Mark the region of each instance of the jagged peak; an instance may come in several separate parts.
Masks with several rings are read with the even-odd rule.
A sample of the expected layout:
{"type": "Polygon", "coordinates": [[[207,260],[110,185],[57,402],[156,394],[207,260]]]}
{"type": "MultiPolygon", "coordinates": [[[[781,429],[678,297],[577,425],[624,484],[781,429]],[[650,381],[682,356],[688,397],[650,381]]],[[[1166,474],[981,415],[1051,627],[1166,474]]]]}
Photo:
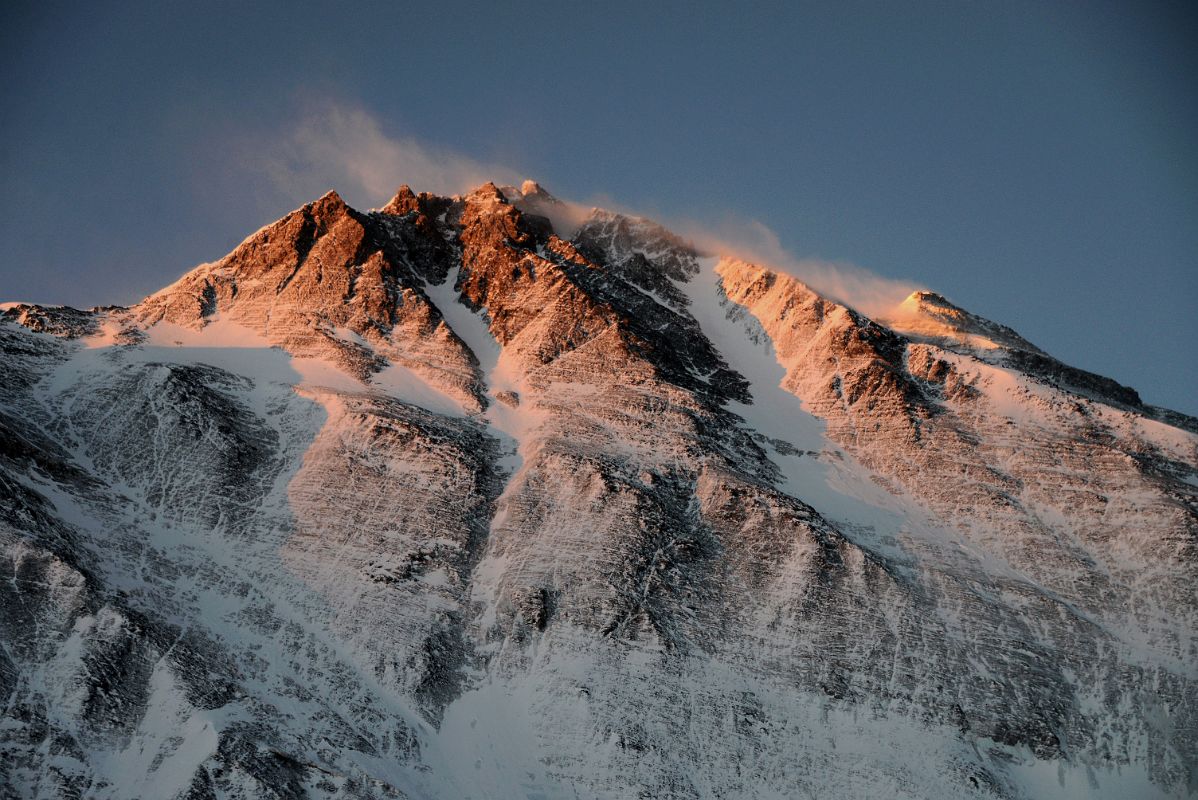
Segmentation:
{"type": "Polygon", "coordinates": [[[334,190],[330,190],[315,201],[306,205],[305,208],[310,210],[314,213],[333,213],[348,210],[349,207],[338,193],[334,190]]]}
{"type": "Polygon", "coordinates": [[[525,179],[519,187],[512,185],[505,185],[499,188],[505,198],[511,203],[516,204],[521,202],[534,204],[538,203],[555,204],[560,204],[559,200],[547,191],[536,181],[532,179],[525,179]]]}
{"type": "Polygon", "coordinates": [[[958,312],[963,312],[964,310],[954,304],[941,294],[927,290],[916,290],[909,295],[905,302],[916,304],[923,306],[933,306],[958,312]]]}
{"type": "Polygon", "coordinates": [[[465,198],[468,202],[496,203],[505,205],[509,204],[507,196],[504,193],[494,182],[488,181],[467,194],[465,198]]]}
{"type": "Polygon", "coordinates": [[[893,328],[905,334],[953,340],[966,345],[988,349],[1001,348],[1045,355],[1043,351],[1009,327],[977,315],[955,304],[939,293],[927,290],[918,290],[911,293],[899,306],[896,313],[885,321],[893,328]]]}
{"type": "Polygon", "coordinates": [[[395,195],[385,206],[380,209],[382,213],[397,215],[404,215],[418,208],[418,199],[416,195],[407,183],[401,185],[395,195]]]}
{"type": "Polygon", "coordinates": [[[537,181],[530,179],[526,179],[521,185],[520,190],[522,197],[527,200],[536,199],[544,202],[559,203],[558,199],[542,187],[537,181]]]}

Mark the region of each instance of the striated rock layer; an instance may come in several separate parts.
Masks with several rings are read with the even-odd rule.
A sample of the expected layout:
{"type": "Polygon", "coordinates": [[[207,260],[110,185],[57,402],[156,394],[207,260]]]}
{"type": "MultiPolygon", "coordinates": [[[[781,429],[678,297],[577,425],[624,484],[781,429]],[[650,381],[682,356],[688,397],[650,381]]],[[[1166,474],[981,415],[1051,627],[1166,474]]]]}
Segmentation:
{"type": "Polygon", "coordinates": [[[0,797],[556,798],[1185,796],[1198,790],[1198,420],[1143,405],[1134,390],[1063,364],[1010,330],[922,291],[884,320],[873,320],[767,267],[700,253],[655,223],[597,209],[580,216],[530,181],[519,189],[488,184],[461,198],[416,194],[405,186],[382,210],[362,214],[331,193],[254,234],[231,253],[131,307],[78,310],[15,305],[0,313],[0,643],[0,797]]]}

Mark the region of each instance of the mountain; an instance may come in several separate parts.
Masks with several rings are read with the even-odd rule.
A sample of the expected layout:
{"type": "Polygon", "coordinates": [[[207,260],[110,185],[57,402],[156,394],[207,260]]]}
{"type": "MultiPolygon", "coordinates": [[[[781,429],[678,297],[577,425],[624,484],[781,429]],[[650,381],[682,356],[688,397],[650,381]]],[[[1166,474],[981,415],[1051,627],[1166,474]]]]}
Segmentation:
{"type": "Polygon", "coordinates": [[[699,250],[654,222],[597,209],[580,215],[532,182],[445,198],[404,188],[380,211],[358,212],[332,192],[253,234],[229,254],[130,307],[75,309],[9,304],[0,313],[0,698],[0,798],[932,798],[1185,797],[1198,789],[1198,419],[1144,404],[1132,388],[1061,363],[1011,330],[921,291],[883,318],[871,318],[779,271],[699,250]]]}

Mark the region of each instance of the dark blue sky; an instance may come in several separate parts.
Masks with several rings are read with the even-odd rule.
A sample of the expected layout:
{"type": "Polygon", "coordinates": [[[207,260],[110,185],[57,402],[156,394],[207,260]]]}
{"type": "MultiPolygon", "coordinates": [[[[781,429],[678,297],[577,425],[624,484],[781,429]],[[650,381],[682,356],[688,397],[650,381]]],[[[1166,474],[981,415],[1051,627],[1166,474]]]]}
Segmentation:
{"type": "Polygon", "coordinates": [[[584,200],[607,197],[651,215],[715,226],[760,221],[796,256],[847,262],[941,291],[962,306],[1005,323],[1068,362],[1132,384],[1150,401],[1198,414],[1198,31],[1193,4],[1015,3],[719,4],[382,4],[289,3],[248,9],[233,3],[67,4],[8,2],[0,13],[0,298],[86,305],[136,301],[197,263],[218,258],[254,229],[334,186],[363,207],[377,204],[396,164],[364,168],[362,154],[394,154],[393,139],[537,178],[556,194],[584,200]],[[321,123],[332,112],[344,125],[321,123]]]}

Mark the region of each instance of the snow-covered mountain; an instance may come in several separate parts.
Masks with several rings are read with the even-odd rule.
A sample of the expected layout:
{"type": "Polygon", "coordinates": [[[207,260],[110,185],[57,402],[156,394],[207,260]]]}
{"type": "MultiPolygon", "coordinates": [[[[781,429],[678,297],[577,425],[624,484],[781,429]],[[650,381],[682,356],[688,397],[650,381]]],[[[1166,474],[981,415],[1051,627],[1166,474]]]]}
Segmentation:
{"type": "Polygon", "coordinates": [[[704,254],[653,222],[600,210],[575,219],[538,185],[484,186],[461,198],[414,194],[405,186],[383,210],[360,213],[331,193],[257,232],[230,253],[129,308],[72,309],[9,305],[0,314],[0,798],[903,798],[1184,797],[1198,790],[1198,420],[1143,404],[1134,390],[1059,362],[1015,332],[920,291],[883,319],[871,319],[788,276],[730,257],[704,254]]]}

